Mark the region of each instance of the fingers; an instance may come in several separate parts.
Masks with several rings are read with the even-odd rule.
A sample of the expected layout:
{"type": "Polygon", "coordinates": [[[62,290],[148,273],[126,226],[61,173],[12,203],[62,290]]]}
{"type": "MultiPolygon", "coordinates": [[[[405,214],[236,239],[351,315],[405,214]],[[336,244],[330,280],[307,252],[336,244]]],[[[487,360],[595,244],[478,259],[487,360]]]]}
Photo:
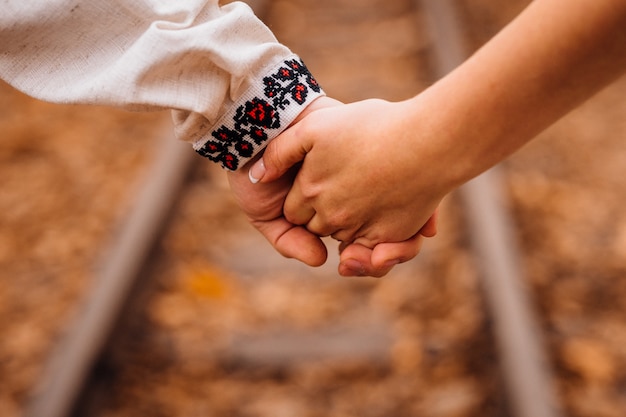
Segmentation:
{"type": "MultiPolygon", "coordinates": [[[[310,150],[315,139],[313,133],[308,126],[305,120],[310,114],[322,109],[339,106],[341,102],[326,96],[322,96],[317,98],[303,110],[287,129],[269,143],[265,151],[263,159],[259,160],[249,171],[250,180],[254,183],[261,181],[266,182],[272,181],[278,178],[290,167],[303,160],[306,153],[310,150]]],[[[314,127],[319,127],[319,123],[312,122],[310,125],[314,127]]]]}
{"type": "Polygon", "coordinates": [[[250,181],[254,183],[261,182],[270,182],[279,178],[293,166],[302,161],[310,149],[311,145],[308,135],[300,134],[301,129],[299,124],[287,129],[280,135],[274,139],[267,145],[262,158],[257,161],[249,170],[250,181]]]}
{"type": "Polygon", "coordinates": [[[377,245],[372,249],[362,245],[354,243],[351,244],[341,243],[340,248],[341,253],[340,258],[339,273],[343,276],[364,276],[381,277],[389,273],[394,266],[412,259],[419,254],[422,245],[423,237],[419,235],[415,236],[405,241],[396,243],[381,243],[377,245]]]}
{"type": "Polygon", "coordinates": [[[371,261],[372,249],[355,243],[346,245],[341,252],[340,257],[340,263],[338,269],[339,274],[346,277],[353,276],[364,276],[381,277],[388,273],[392,267],[376,268],[372,266],[371,261]]]}
{"type": "Polygon", "coordinates": [[[299,181],[294,181],[292,184],[283,206],[283,212],[286,219],[291,223],[297,225],[306,225],[315,215],[315,210],[313,207],[306,203],[302,195],[299,181]]]}
{"type": "Polygon", "coordinates": [[[331,221],[316,211],[314,207],[304,198],[301,190],[299,181],[294,181],[291,189],[285,200],[283,207],[283,212],[286,219],[292,224],[305,226],[307,230],[319,236],[323,237],[332,235],[336,240],[345,241],[351,241],[353,238],[354,231],[348,230],[349,226],[343,219],[335,219],[335,222],[331,221]]]}
{"type": "Polygon", "coordinates": [[[372,267],[377,269],[386,268],[390,269],[397,264],[406,262],[412,259],[418,255],[421,249],[423,238],[420,234],[417,234],[411,238],[401,242],[393,243],[381,243],[376,245],[372,251],[371,261],[372,267]]]}
{"type": "Polygon", "coordinates": [[[294,208],[288,208],[286,203],[284,211],[285,218],[291,223],[295,225],[301,225],[306,228],[309,232],[321,237],[331,236],[334,239],[341,242],[349,242],[353,241],[357,229],[352,225],[345,223],[339,223],[335,224],[327,220],[323,216],[316,212],[314,208],[306,204],[295,205],[294,208]]]}
{"type": "Polygon", "coordinates": [[[290,223],[285,218],[279,218],[271,221],[253,221],[251,222],[266,238],[279,253],[288,258],[294,258],[311,266],[320,266],[326,261],[327,255],[326,247],[319,237],[300,226],[296,226],[290,223]]]}

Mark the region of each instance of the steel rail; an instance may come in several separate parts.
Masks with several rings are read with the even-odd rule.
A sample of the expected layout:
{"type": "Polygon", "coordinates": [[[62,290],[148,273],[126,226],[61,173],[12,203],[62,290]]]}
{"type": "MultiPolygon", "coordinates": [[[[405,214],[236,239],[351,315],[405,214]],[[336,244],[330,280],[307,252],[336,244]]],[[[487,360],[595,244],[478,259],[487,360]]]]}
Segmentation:
{"type": "MultiPolygon", "coordinates": [[[[26,406],[24,417],[69,417],[79,402],[90,373],[112,336],[121,314],[127,309],[133,297],[138,297],[135,287],[167,223],[196,157],[189,144],[179,142],[168,136],[163,142],[134,205],[119,234],[106,253],[106,257],[95,277],[93,286],[79,305],[74,319],[52,351],[44,367],[43,373],[26,406]]],[[[258,16],[266,9],[267,0],[247,0],[258,16]]]]}
{"type": "Polygon", "coordinates": [[[177,199],[180,190],[191,167],[194,154],[190,147],[171,138],[166,138],[145,183],[124,226],[112,245],[100,271],[96,274],[93,286],[84,299],[76,314],[75,320],[53,350],[25,413],[25,417],[65,417],[70,414],[91,369],[109,338],[133,288],[134,284],[149,256],[177,199]]]}
{"type": "MultiPolygon", "coordinates": [[[[513,220],[508,210],[500,167],[495,167],[461,187],[459,192],[466,210],[470,239],[481,274],[483,290],[493,323],[503,377],[513,414],[517,417],[557,417],[561,415],[559,409],[550,365],[529,291],[525,286],[523,266],[513,220]]],[[[437,79],[443,77],[468,58],[463,43],[463,31],[455,2],[451,0],[416,0],[417,4],[425,13],[427,29],[432,38],[437,79]]]]}

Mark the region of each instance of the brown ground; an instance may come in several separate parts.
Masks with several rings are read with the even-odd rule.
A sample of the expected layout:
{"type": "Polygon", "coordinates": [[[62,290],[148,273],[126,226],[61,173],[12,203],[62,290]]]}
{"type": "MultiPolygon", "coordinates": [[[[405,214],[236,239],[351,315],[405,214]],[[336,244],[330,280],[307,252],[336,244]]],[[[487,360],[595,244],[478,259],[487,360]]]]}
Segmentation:
{"type": "MultiPolygon", "coordinates": [[[[424,253],[383,279],[344,279],[337,276],[335,253],[325,267],[314,269],[281,258],[248,226],[231,201],[222,171],[200,160],[150,272],[154,284],[148,304],[129,320],[126,334],[102,364],[109,389],[98,416],[416,416],[499,416],[502,393],[487,314],[466,239],[459,204],[454,196],[443,204],[440,235],[426,243],[424,253]]],[[[18,416],[48,353],[87,287],[98,259],[126,210],[159,141],[168,128],[168,114],[137,114],[108,109],[52,105],[35,101],[1,85],[0,144],[0,271],[0,376],[0,416],[18,416]]],[[[626,268],[626,216],[621,209],[625,190],[626,80],[622,79],[550,129],[505,165],[529,282],[538,306],[553,362],[561,401],[568,416],[618,417],[626,413],[626,313],[620,302],[626,294],[622,279],[626,268]]],[[[396,101],[421,91],[429,82],[428,39],[418,26],[409,1],[350,0],[296,1],[274,0],[267,18],[279,38],[300,54],[329,94],[347,102],[374,96],[396,101]]],[[[464,1],[469,23],[468,46],[476,48],[518,12],[525,2],[464,1]]]]}

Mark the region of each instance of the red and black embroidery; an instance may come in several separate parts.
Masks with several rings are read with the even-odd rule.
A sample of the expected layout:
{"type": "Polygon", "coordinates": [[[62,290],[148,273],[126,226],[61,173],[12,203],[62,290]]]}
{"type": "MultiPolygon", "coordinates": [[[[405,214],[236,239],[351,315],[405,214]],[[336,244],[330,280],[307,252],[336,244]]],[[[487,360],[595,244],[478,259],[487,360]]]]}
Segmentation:
{"type": "Polygon", "coordinates": [[[199,154],[219,163],[228,170],[237,170],[241,160],[246,160],[252,157],[255,150],[268,140],[268,131],[281,128],[281,122],[280,113],[293,103],[297,105],[303,105],[306,101],[310,91],[317,93],[322,92],[320,86],[310,73],[301,60],[293,59],[284,62],[275,73],[263,78],[263,90],[264,98],[255,97],[238,107],[229,125],[222,125],[211,133],[212,137],[203,146],[196,150],[199,154]]]}

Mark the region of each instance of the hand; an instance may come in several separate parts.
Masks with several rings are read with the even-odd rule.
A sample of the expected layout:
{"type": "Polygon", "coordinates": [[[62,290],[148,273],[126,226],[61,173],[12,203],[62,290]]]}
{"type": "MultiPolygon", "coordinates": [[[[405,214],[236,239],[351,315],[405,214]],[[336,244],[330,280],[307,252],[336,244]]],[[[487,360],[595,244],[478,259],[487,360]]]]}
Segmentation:
{"type": "MultiPolygon", "coordinates": [[[[297,168],[286,170],[280,177],[269,183],[259,184],[253,184],[249,177],[249,168],[257,158],[238,170],[227,174],[231,190],[239,206],[247,216],[251,224],[260,231],[278,252],[285,257],[297,259],[311,266],[320,266],[326,261],[327,255],[326,247],[319,237],[302,226],[293,224],[286,220],[283,214],[283,205],[288,192],[291,187],[297,168]]],[[[305,109],[294,123],[298,122],[306,115],[320,108],[339,105],[339,102],[327,97],[320,97],[314,101],[305,109]]]]}
{"type": "MultiPolygon", "coordinates": [[[[247,166],[235,172],[229,172],[228,177],[234,197],[252,225],[264,236],[281,255],[299,260],[311,266],[323,265],[327,257],[326,247],[320,238],[302,226],[295,225],[286,220],[282,212],[284,200],[292,184],[296,168],[291,169],[277,180],[269,183],[254,184],[249,180],[247,166]]],[[[364,276],[381,277],[387,274],[396,264],[407,261],[415,257],[421,249],[422,237],[418,235],[404,242],[379,244],[372,249],[358,244],[340,243],[340,256],[339,273],[344,276],[364,276]]],[[[427,232],[434,235],[436,231],[434,219],[427,232]]]]}
{"type": "MultiPolygon", "coordinates": [[[[237,171],[229,173],[228,176],[234,196],[253,226],[257,228],[283,256],[297,259],[312,266],[322,265],[325,261],[327,254],[325,246],[319,237],[301,226],[295,225],[286,220],[282,212],[284,200],[292,184],[297,167],[288,170],[276,180],[269,183],[252,184],[248,177],[248,168],[252,163],[237,171]]],[[[372,250],[362,245],[342,243],[340,247],[341,255],[339,269],[340,274],[346,276],[356,275],[381,277],[388,273],[397,263],[404,262],[416,256],[421,248],[421,237],[417,236],[404,242],[380,245],[372,250]]],[[[338,106],[340,102],[322,97],[313,102],[296,121],[297,122],[313,111],[330,106],[338,106]]],[[[436,232],[434,221],[429,229],[433,236],[436,232]]]]}
{"type": "Polygon", "coordinates": [[[374,248],[378,243],[399,242],[415,238],[424,226],[426,235],[434,226],[434,219],[428,222],[443,196],[451,190],[439,177],[440,167],[435,164],[427,135],[422,135],[419,128],[419,106],[412,101],[392,103],[381,100],[368,100],[314,112],[270,143],[263,157],[264,164],[254,164],[252,174],[264,183],[279,177],[294,164],[305,159],[284,204],[285,218],[293,224],[306,225],[307,229],[321,236],[330,235],[337,240],[359,244],[367,248],[374,248]]]}
{"type": "Polygon", "coordinates": [[[423,237],[432,237],[436,235],[437,231],[437,213],[436,211],[419,233],[406,241],[395,243],[379,243],[372,249],[356,243],[349,244],[342,241],[340,248],[340,258],[339,273],[344,276],[366,276],[381,277],[385,275],[397,264],[405,262],[415,257],[420,251],[423,237]]]}
{"type": "Polygon", "coordinates": [[[251,224],[261,232],[277,251],[285,257],[297,259],[311,266],[320,266],[326,261],[327,255],[326,247],[319,237],[301,226],[290,223],[283,215],[283,204],[288,191],[291,187],[295,171],[292,169],[275,181],[265,184],[254,184],[249,181],[247,165],[240,170],[228,173],[228,179],[234,196],[238,204],[247,216],[251,224]]]}

